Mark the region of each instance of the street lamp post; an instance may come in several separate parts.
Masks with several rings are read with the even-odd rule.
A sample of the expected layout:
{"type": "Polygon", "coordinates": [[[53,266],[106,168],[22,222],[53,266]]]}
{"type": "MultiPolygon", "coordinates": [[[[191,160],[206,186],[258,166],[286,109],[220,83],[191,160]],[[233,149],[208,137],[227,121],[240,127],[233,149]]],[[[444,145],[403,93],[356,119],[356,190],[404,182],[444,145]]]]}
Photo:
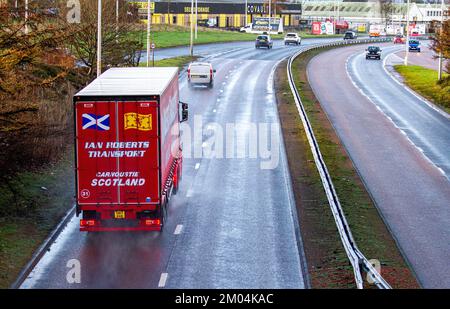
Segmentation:
{"type": "MultiPolygon", "coordinates": [[[[439,53],[439,57],[438,76],[438,80],[441,80],[442,78],[443,64],[443,58],[442,47],[442,43],[441,46],[439,53]]],[[[441,0],[441,23],[440,34],[441,40],[443,40],[442,35],[443,37],[443,32],[444,20],[443,15],[444,17],[444,0],[441,0]]]]}
{"type": "Polygon", "coordinates": [[[248,21],[248,14],[247,16],[248,12],[248,0],[245,0],[245,18],[244,27],[247,25],[248,21]]]}
{"type": "Polygon", "coordinates": [[[97,47],[97,77],[101,75],[101,67],[102,49],[102,31],[101,27],[102,23],[102,0],[98,0],[98,18],[97,47]]]}
{"type": "Polygon", "coordinates": [[[190,25],[190,55],[192,58],[193,54],[193,37],[194,27],[193,23],[194,19],[193,13],[194,9],[194,0],[191,0],[191,8],[190,25]]]}
{"type": "Polygon", "coordinates": [[[408,65],[409,47],[409,40],[410,36],[409,31],[409,22],[410,4],[410,0],[408,0],[407,3],[407,11],[406,20],[407,18],[406,25],[406,30],[407,34],[405,48],[405,52],[404,65],[406,66],[408,65]]]}
{"type": "Polygon", "coordinates": [[[25,17],[24,15],[25,19],[25,34],[28,34],[29,30],[28,25],[28,0],[25,0],[25,17]]]}
{"type": "Polygon", "coordinates": [[[116,43],[118,43],[118,39],[119,25],[119,0],[116,0],[116,43]]]}
{"type": "Polygon", "coordinates": [[[268,26],[269,30],[268,33],[270,36],[271,24],[271,4],[272,0],[269,0],[269,13],[268,26]]]}
{"type": "Polygon", "coordinates": [[[198,0],[195,0],[195,39],[197,39],[198,25],[198,0]]]}
{"type": "Polygon", "coordinates": [[[146,64],[148,68],[150,65],[150,53],[151,49],[150,47],[151,29],[151,1],[149,0],[147,2],[147,20],[148,18],[147,27],[147,62],[146,64]]]}

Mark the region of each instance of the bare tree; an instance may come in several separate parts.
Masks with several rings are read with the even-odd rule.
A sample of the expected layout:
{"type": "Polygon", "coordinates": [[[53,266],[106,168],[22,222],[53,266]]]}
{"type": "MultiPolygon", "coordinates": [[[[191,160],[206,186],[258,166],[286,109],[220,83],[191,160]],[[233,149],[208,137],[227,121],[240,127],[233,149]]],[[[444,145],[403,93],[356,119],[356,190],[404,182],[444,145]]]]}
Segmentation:
{"type": "MultiPolygon", "coordinates": [[[[102,21],[102,41],[103,49],[102,62],[105,67],[122,66],[135,66],[139,64],[140,53],[143,48],[143,40],[139,36],[139,23],[138,8],[130,4],[125,0],[121,0],[119,26],[116,25],[116,21],[115,0],[103,0],[102,21]]],[[[77,23],[71,24],[69,31],[71,34],[67,42],[70,49],[73,54],[82,64],[88,68],[88,75],[93,76],[96,74],[97,47],[97,5],[96,1],[88,0],[81,0],[81,23],[77,23]]]]}
{"type": "MultiPolygon", "coordinates": [[[[440,25],[436,27],[440,27],[431,38],[432,42],[431,47],[438,55],[441,51],[444,60],[448,60],[445,63],[445,71],[450,74],[450,60],[449,62],[450,56],[450,18],[444,21],[442,28],[442,32],[440,28],[442,26],[440,25]]],[[[450,77],[448,76],[440,82],[445,85],[450,85],[450,77]]],[[[447,12],[447,16],[450,16],[450,8],[447,12]]]]}
{"type": "Polygon", "coordinates": [[[379,6],[379,12],[381,17],[384,22],[385,27],[387,27],[387,26],[390,22],[391,24],[394,7],[394,5],[393,0],[378,0],[379,6]]]}

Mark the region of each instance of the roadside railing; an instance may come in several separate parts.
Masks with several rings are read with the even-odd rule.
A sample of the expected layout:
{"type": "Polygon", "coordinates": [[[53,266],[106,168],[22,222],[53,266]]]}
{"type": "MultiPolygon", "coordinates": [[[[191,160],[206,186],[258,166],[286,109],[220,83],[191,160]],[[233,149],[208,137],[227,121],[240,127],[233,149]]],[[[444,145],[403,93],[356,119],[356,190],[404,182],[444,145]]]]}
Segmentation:
{"type": "Polygon", "coordinates": [[[292,70],[293,61],[301,54],[311,50],[317,49],[375,42],[389,42],[392,38],[379,38],[375,39],[366,39],[335,42],[314,45],[298,52],[289,58],[287,66],[288,78],[290,87],[293,94],[298,111],[307,136],[308,141],[329,203],[342,243],[353,268],[356,285],[358,289],[364,289],[364,282],[362,277],[361,268],[366,271],[375,285],[381,289],[390,289],[391,287],[378,272],[367,258],[362,253],[358,248],[354,240],[346,219],[330,175],[321,153],[320,148],[315,136],[294,81],[292,70]]]}

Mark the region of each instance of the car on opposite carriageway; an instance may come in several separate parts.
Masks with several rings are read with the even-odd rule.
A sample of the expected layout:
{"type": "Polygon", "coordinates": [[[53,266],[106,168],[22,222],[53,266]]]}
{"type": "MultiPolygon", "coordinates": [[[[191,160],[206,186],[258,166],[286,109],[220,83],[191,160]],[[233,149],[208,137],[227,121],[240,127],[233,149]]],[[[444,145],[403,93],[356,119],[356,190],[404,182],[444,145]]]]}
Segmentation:
{"type": "Polygon", "coordinates": [[[366,50],[366,59],[376,59],[381,60],[381,54],[382,50],[377,46],[369,46],[366,50]]]}

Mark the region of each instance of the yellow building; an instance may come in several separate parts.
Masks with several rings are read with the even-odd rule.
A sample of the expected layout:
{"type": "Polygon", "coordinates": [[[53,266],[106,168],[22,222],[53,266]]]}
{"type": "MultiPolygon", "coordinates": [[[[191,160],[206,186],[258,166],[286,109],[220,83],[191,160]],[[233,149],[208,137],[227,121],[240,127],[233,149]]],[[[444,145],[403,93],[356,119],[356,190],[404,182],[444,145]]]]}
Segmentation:
{"type": "MultiPolygon", "coordinates": [[[[247,24],[252,22],[253,17],[262,17],[269,15],[268,1],[248,1],[247,8],[244,1],[214,3],[205,1],[198,0],[198,20],[200,25],[223,28],[239,28],[247,24]],[[244,19],[247,11],[247,21],[244,19]]],[[[189,26],[190,22],[191,0],[185,0],[183,1],[156,1],[151,3],[152,19],[152,24],[170,24],[182,26],[189,26]]],[[[279,17],[283,19],[284,26],[298,26],[301,13],[301,3],[284,3],[280,2],[272,7],[272,17],[279,17]]],[[[130,2],[139,6],[139,12],[143,20],[147,20],[147,0],[138,1],[134,0],[130,2]]]]}

